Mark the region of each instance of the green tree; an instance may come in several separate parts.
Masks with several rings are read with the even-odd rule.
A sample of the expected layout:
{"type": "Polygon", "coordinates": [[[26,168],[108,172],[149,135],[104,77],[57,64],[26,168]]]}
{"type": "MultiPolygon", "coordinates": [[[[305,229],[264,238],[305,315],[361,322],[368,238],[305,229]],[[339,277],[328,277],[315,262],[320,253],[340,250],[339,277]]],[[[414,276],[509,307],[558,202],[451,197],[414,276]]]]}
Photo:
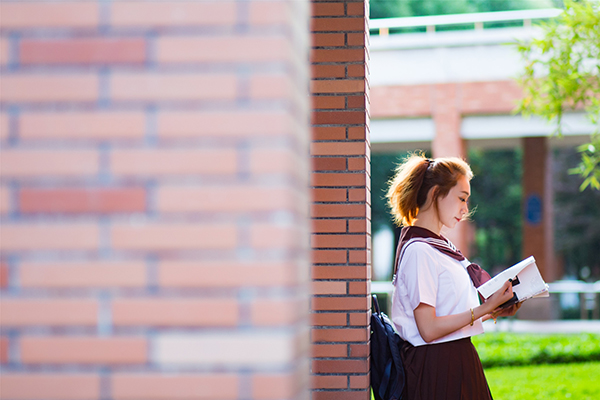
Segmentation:
{"type": "Polygon", "coordinates": [[[472,148],[469,152],[469,161],[475,177],[471,180],[471,192],[470,207],[475,208],[472,219],[477,228],[471,259],[477,262],[484,268],[491,272],[497,268],[505,268],[521,260],[522,240],[522,214],[521,210],[522,188],[521,182],[522,176],[522,153],[521,149],[513,150],[496,150],[484,151],[472,148]]]}
{"type": "MultiPolygon", "coordinates": [[[[537,115],[555,124],[557,134],[562,135],[562,118],[565,112],[583,108],[594,125],[598,125],[600,114],[600,3],[596,1],[583,1],[576,3],[570,0],[565,0],[565,11],[557,18],[541,24],[544,33],[542,38],[519,43],[517,47],[525,62],[524,72],[519,81],[525,94],[517,109],[525,115],[537,115]]],[[[588,185],[600,191],[600,134],[597,128],[591,135],[590,142],[579,147],[582,162],[570,172],[580,174],[584,179],[579,190],[584,190],[588,185]]]]}

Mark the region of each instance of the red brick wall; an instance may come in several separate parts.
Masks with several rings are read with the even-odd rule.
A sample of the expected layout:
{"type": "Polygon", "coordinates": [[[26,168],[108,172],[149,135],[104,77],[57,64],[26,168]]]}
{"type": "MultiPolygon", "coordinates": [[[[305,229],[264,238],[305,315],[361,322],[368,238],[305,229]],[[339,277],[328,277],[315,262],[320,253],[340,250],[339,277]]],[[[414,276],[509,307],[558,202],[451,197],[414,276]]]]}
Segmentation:
{"type": "Polygon", "coordinates": [[[313,327],[311,333],[313,355],[312,364],[313,400],[333,399],[356,400],[369,399],[369,341],[370,277],[370,149],[368,127],[368,38],[366,1],[313,1],[312,36],[312,61],[313,139],[311,150],[313,171],[311,179],[313,198],[312,214],[313,230],[311,242],[313,250],[313,295],[311,305],[313,327]]]}
{"type": "Polygon", "coordinates": [[[2,399],[306,399],[309,394],[309,158],[309,3],[291,1],[69,1],[0,3],[0,254],[0,350],[2,399]]]}

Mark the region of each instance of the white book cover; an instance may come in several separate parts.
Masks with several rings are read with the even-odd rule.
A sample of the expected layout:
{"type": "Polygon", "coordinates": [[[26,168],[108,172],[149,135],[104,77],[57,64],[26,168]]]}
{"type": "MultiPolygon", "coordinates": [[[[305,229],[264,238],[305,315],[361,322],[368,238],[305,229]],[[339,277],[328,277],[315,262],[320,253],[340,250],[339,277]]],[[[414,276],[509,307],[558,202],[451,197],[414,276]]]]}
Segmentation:
{"type": "Polygon", "coordinates": [[[530,298],[537,297],[549,297],[548,286],[542,278],[533,256],[531,256],[508,268],[495,276],[490,280],[477,288],[480,294],[486,299],[502,287],[507,280],[511,279],[516,302],[521,302],[530,298]]]}

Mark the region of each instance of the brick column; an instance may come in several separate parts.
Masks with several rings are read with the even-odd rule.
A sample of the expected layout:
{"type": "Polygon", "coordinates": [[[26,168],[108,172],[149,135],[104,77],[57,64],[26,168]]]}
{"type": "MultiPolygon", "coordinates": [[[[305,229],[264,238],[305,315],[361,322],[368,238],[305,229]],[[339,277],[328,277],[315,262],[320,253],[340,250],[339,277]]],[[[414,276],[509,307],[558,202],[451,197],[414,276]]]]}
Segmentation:
{"type": "Polygon", "coordinates": [[[215,1],[69,1],[0,3],[0,173],[0,286],[2,299],[0,317],[1,398],[10,399],[306,399],[309,395],[309,156],[309,3],[297,1],[215,1]]]}
{"type": "Polygon", "coordinates": [[[548,139],[544,137],[529,137],[523,139],[523,200],[524,204],[523,243],[523,256],[527,257],[533,254],[541,274],[547,282],[551,282],[559,278],[555,266],[553,248],[552,211],[551,172],[549,158],[548,139]]]}
{"type": "Polygon", "coordinates": [[[312,44],[313,81],[311,86],[313,97],[313,141],[311,149],[313,172],[311,181],[314,204],[312,208],[313,226],[312,244],[313,252],[313,295],[311,304],[313,328],[311,334],[313,354],[312,369],[313,400],[334,399],[369,400],[369,355],[370,287],[370,191],[368,115],[368,38],[366,1],[313,1],[312,44]]]}

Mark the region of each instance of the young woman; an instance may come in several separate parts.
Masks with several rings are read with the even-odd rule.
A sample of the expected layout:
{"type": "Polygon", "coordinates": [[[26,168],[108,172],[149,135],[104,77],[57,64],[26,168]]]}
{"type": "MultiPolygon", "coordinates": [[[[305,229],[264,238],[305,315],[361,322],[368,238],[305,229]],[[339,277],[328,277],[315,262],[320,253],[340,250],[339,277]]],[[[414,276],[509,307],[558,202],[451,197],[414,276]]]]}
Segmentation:
{"type": "Polygon", "coordinates": [[[433,160],[414,154],[398,167],[395,177],[391,181],[387,196],[395,221],[403,226],[397,252],[392,303],[392,319],[405,343],[401,349],[406,376],[404,398],[410,400],[479,400],[492,398],[478,354],[469,337],[483,332],[482,320],[504,316],[514,315],[519,305],[502,310],[498,307],[513,297],[512,286],[508,280],[502,288],[481,304],[475,287],[490,277],[476,265],[470,263],[441,233],[443,227],[452,228],[468,216],[468,201],[470,194],[470,180],[473,175],[468,164],[459,158],[439,158],[433,160]]]}

